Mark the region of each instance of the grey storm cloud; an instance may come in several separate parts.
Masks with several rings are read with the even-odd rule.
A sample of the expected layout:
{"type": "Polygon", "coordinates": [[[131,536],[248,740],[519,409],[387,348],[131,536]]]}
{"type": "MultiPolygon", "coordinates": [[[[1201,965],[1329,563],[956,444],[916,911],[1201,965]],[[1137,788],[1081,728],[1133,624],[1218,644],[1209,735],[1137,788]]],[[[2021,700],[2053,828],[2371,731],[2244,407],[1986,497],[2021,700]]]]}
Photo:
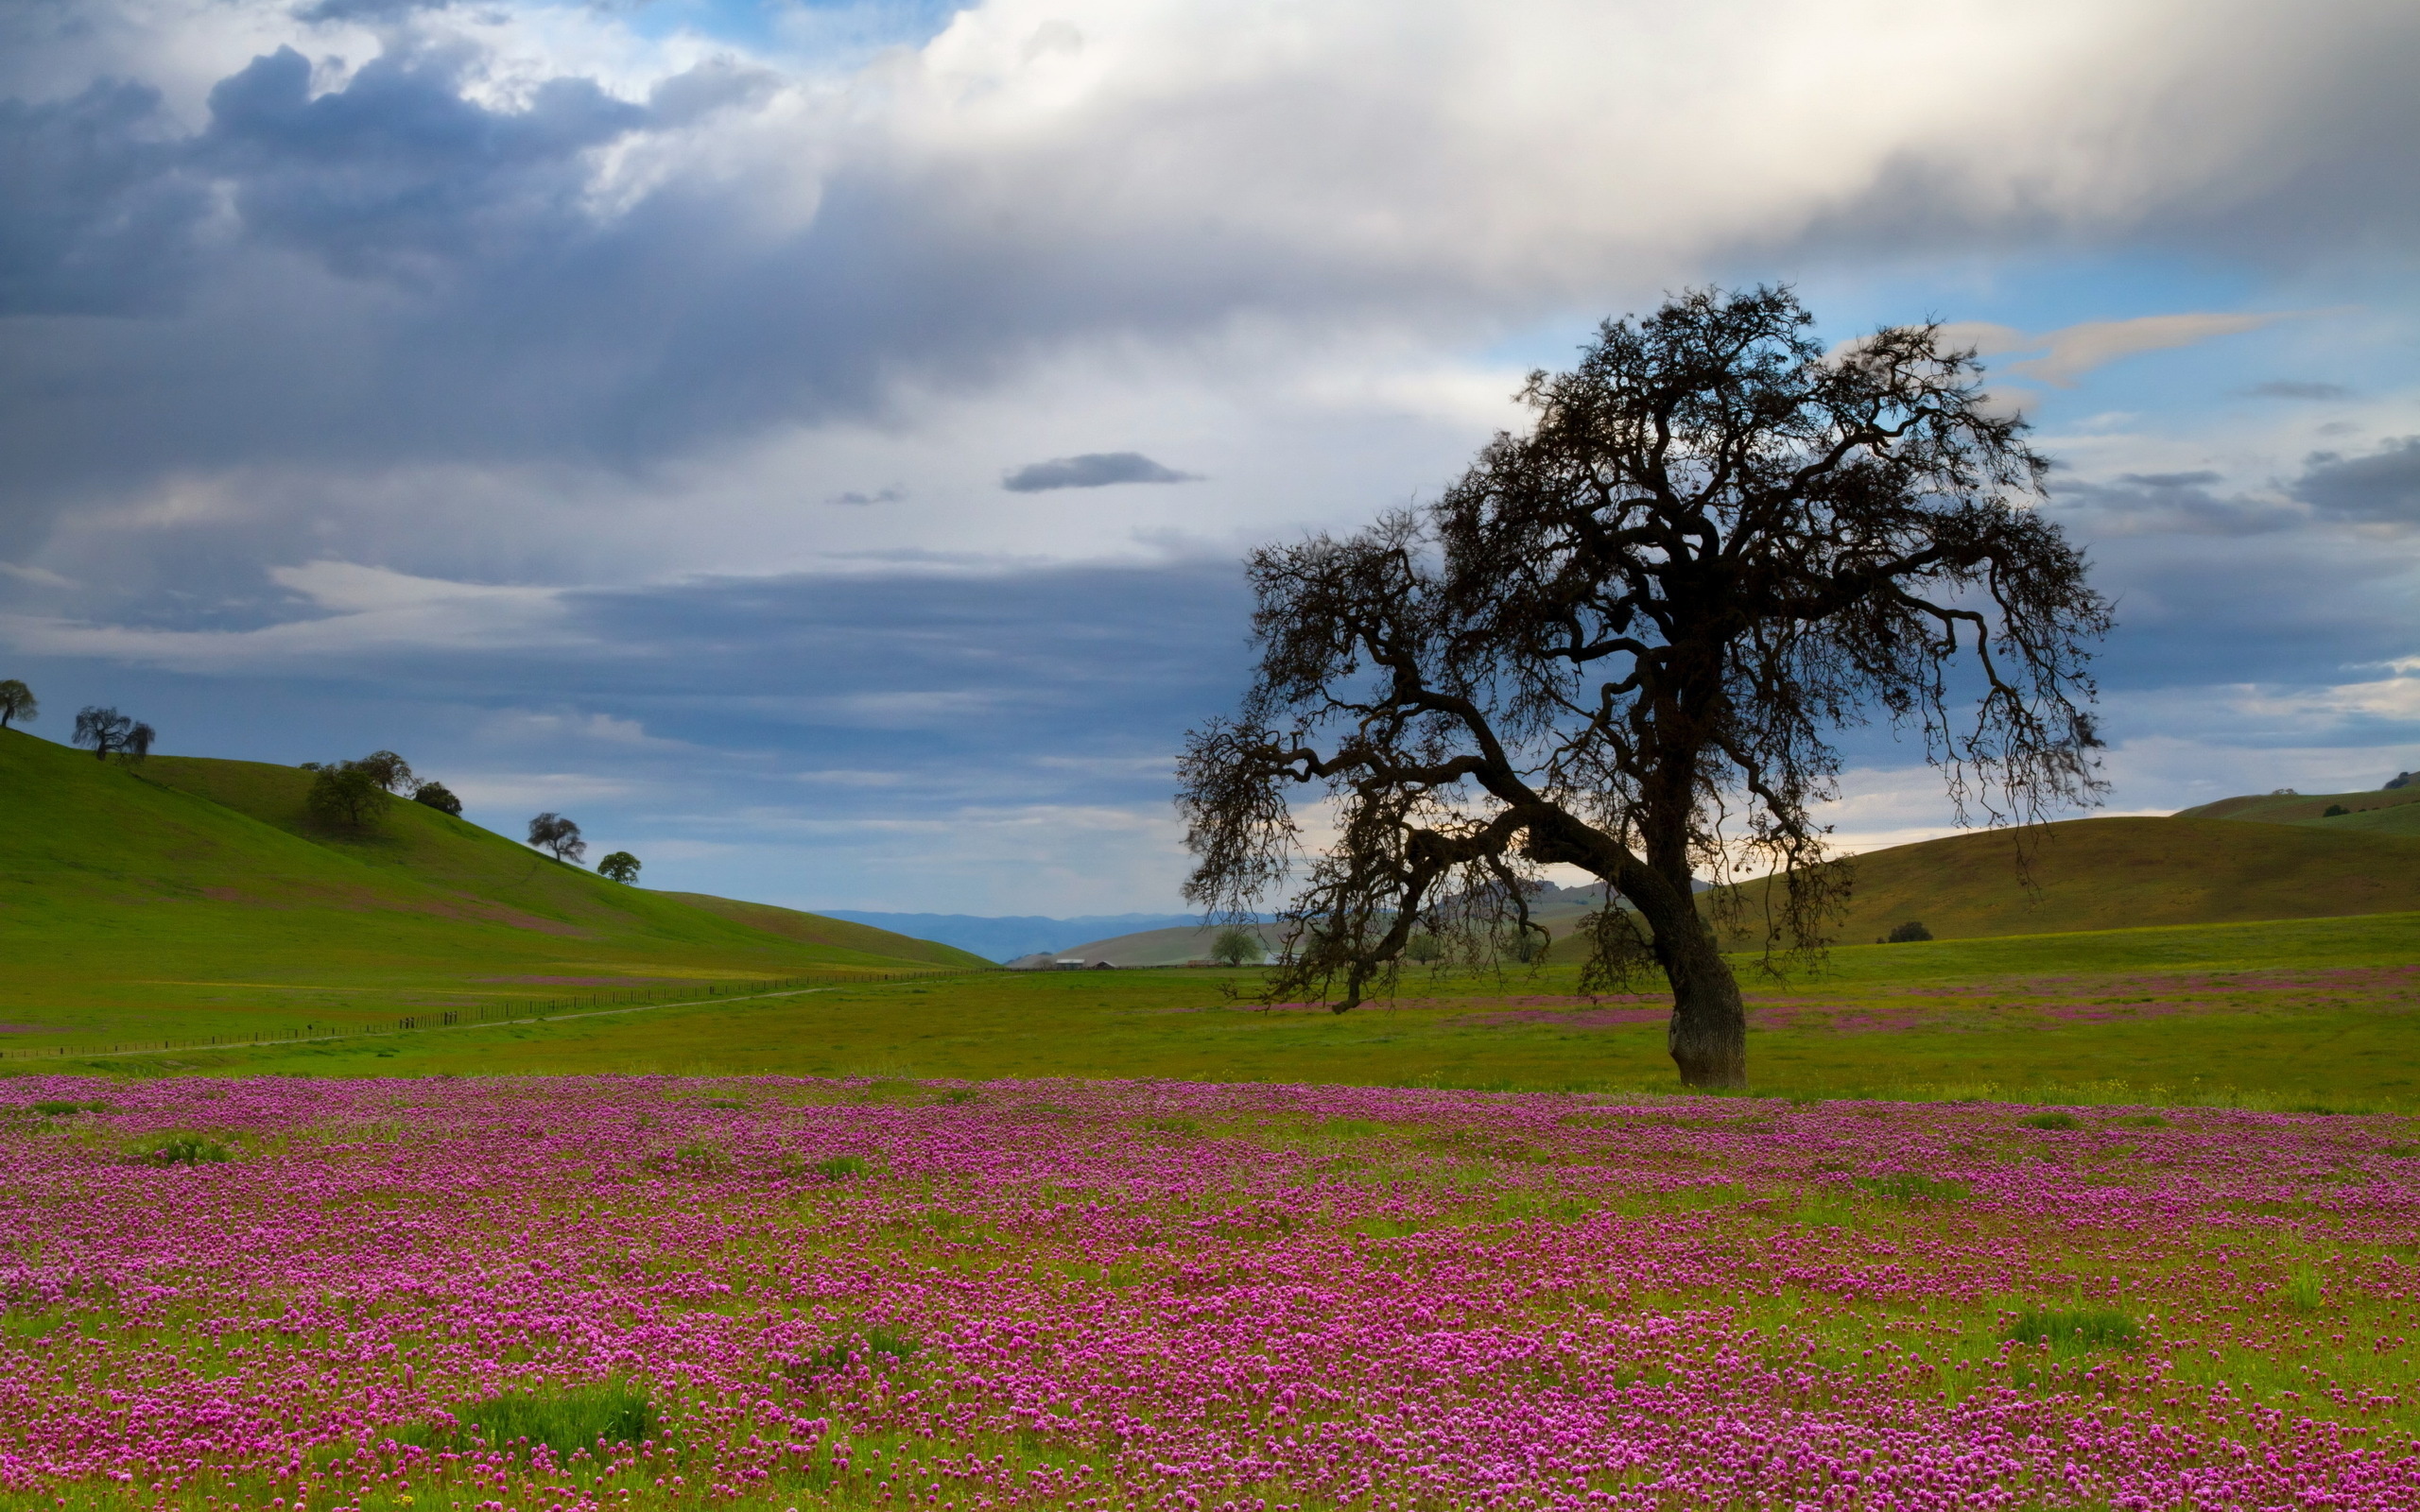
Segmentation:
{"type": "Polygon", "coordinates": [[[2420,436],[2394,439],[2372,454],[2349,457],[2331,453],[2315,454],[2307,460],[2304,473],[2293,483],[2291,492],[2325,517],[2360,524],[2420,526],[2420,436]]]}
{"type": "Polygon", "coordinates": [[[210,207],[207,184],[183,169],[191,147],[176,139],[163,117],[160,92],[141,83],[109,79],[68,98],[42,103],[0,99],[0,316],[44,315],[130,316],[171,311],[185,292],[194,271],[194,231],[210,207]]]}
{"type": "Polygon", "coordinates": [[[2223,480],[2219,472],[2198,470],[2175,472],[2121,474],[2113,484],[2072,483],[2056,486],[2054,494],[2064,507],[2076,511],[2085,531],[2104,537],[2242,537],[2291,530],[2303,523],[2300,512],[2279,503],[2215,491],[2212,486],[2223,480]]]}
{"type": "Polygon", "coordinates": [[[1067,489],[1087,489],[1121,484],[1145,483],[1166,484],[1198,480],[1195,474],[1175,471],[1137,452],[1086,454],[1031,463],[1007,473],[1001,487],[1012,492],[1033,492],[1067,489]]]}
{"type": "Polygon", "coordinates": [[[523,110],[492,111],[462,97],[464,57],[447,52],[391,51],[360,69],[344,89],[313,95],[311,63],[292,47],[283,47],[219,83],[210,94],[211,128],[194,146],[195,163],[236,185],[235,205],[249,232],[312,253],[340,276],[425,278],[441,266],[478,260],[510,261],[576,240],[589,218],[580,201],[587,175],[583,154],[649,124],[647,110],[611,97],[590,78],[555,78],[539,85],[523,110]]]}
{"type": "MultiPolygon", "coordinates": [[[[1988,204],[1976,186],[2060,181],[1972,146],[1883,150],[1812,200],[1706,207],[1660,188],[1658,232],[1641,243],[1635,216],[1589,211],[1621,193],[1571,196],[1522,114],[1475,116],[1436,103],[1473,84],[1459,49],[1391,51],[1387,69],[1359,66],[1355,40],[1394,37],[1381,12],[1339,9],[1328,67],[1258,81],[1230,132],[1199,129],[1219,86],[1171,74],[1162,94],[1109,90],[1046,140],[984,130],[975,115],[894,129],[881,102],[914,94],[886,75],[861,96],[812,88],[726,60],[663,78],[634,101],[574,73],[493,91],[498,61],[473,34],[442,34],[450,10],[406,0],[312,0],[294,26],[376,21],[384,53],[325,78],[301,45],[273,47],[216,81],[193,129],[138,76],[52,98],[0,99],[0,316],[72,318],[0,343],[0,449],[11,458],[12,519],[0,522],[0,559],[22,551],[56,509],[167,476],[282,462],[374,469],[432,459],[645,466],[781,425],[876,415],[903,384],[978,389],[1064,345],[1108,335],[1150,346],[1270,317],[1305,331],[1417,328],[1463,341],[1630,286],[1646,295],[1677,266],[1818,250],[1849,233],[1899,236],[1907,204],[1924,204],[1944,237],[2002,246],[2028,223],[2069,225],[2057,206],[1988,204]],[[604,164],[641,162],[626,183],[604,164]]],[[[2283,85],[2261,150],[2279,169],[2218,196],[2198,179],[2142,198],[2142,215],[2209,229],[2186,201],[2246,217],[2284,195],[2299,246],[2394,245],[2419,160],[2391,148],[2418,131],[2410,18],[2390,12],[2294,28],[2317,54],[2354,60],[2324,88],[2283,85]]],[[[51,34],[0,13],[0,44],[29,81],[51,34]]],[[[1574,168],[1638,161],[1631,136],[1608,129],[1574,168]]],[[[1096,462],[1050,487],[1152,480],[1096,462]]],[[[2059,233],[2124,241],[2169,234],[2145,221],[2059,233]]],[[[45,13],[106,15],[114,0],[59,0],[45,13]]],[[[1731,75],[1714,70],[1691,88],[1719,106],[1731,75]]],[[[2061,71],[2034,59],[2041,91],[2066,89],[2061,71]]]]}

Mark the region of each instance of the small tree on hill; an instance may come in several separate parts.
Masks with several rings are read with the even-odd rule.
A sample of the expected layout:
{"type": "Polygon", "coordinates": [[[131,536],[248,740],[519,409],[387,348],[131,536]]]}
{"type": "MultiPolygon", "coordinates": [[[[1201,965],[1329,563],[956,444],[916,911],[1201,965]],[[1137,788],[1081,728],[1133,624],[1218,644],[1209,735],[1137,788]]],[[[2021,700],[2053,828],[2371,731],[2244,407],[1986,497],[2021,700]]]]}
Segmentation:
{"type": "Polygon", "coordinates": [[[462,811],[461,801],[438,781],[426,781],[419,783],[413,790],[412,797],[414,801],[454,816],[459,816],[462,811]]]}
{"type": "Polygon", "coordinates": [[[410,765],[400,755],[390,750],[379,750],[348,765],[363,770],[385,790],[400,795],[411,792],[415,784],[410,765]]]}
{"type": "Polygon", "coordinates": [[[1928,941],[1935,938],[1927,927],[1920,921],[1910,920],[1893,927],[1886,937],[1889,943],[1904,943],[1928,941]]]}
{"type": "Polygon", "coordinates": [[[536,816],[528,824],[527,842],[530,846],[549,851],[559,861],[579,865],[586,850],[579,825],[569,818],[551,812],[544,812],[536,816]]]}
{"type": "Polygon", "coordinates": [[[11,720],[33,721],[39,714],[38,701],[27,684],[21,679],[0,680],[0,729],[7,729],[11,720]]]}
{"type": "Polygon", "coordinates": [[[633,884],[642,869],[642,863],[631,852],[617,850],[603,857],[597,865],[596,871],[602,876],[616,883],[633,884]]]}
{"type": "Polygon", "coordinates": [[[112,707],[88,706],[78,713],[73,738],[74,744],[92,748],[97,760],[115,755],[122,761],[139,761],[146,758],[157,736],[149,725],[133,720],[112,707]]]}
{"type": "Polygon", "coordinates": [[[358,832],[372,828],[388,799],[384,787],[371,771],[356,763],[345,762],[317,767],[306,799],[306,807],[312,817],[332,828],[358,832]]]}
{"type": "Polygon", "coordinates": [[[1197,862],[1185,896],[1238,919],[1283,885],[1297,952],[1267,995],[1333,994],[1341,1012],[1392,981],[1413,933],[1449,935],[1460,957],[1498,958],[1545,942],[1526,896],[1540,866],[1576,866],[1618,894],[1583,927],[1591,986],[1659,968],[1673,995],[1667,1046],[1685,1085],[1745,1086],[1745,1013],[1738,984],[1694,897],[1693,877],[1776,872],[1765,937],[1782,950],[1819,948],[1847,879],[1827,858],[1821,807],[1837,795],[1835,731],[1880,713],[1916,732],[1964,814],[2020,823],[2099,795],[2088,646],[2111,623],[2080,553],[2032,505],[2049,463],[2026,443],[2024,421],[1989,403],[1972,352],[1946,346],[1934,327],[1894,327],[1836,351],[1807,337],[1811,318],[1788,289],[1688,292],[1644,320],[1607,321],[1572,372],[1532,375],[1523,393],[1534,425],[1495,438],[1434,505],[1391,513],[1357,534],[1261,548],[1248,559],[1260,662],[1238,713],[1195,730],[1181,762],[1179,804],[1197,862]],[[1337,840],[1307,855],[1288,795],[1306,788],[1337,840]]]}
{"type": "Polygon", "coordinates": [[[1230,927],[1221,932],[1212,947],[1212,958],[1231,967],[1258,963],[1265,958],[1266,949],[1256,934],[1238,927],[1230,927]]]}

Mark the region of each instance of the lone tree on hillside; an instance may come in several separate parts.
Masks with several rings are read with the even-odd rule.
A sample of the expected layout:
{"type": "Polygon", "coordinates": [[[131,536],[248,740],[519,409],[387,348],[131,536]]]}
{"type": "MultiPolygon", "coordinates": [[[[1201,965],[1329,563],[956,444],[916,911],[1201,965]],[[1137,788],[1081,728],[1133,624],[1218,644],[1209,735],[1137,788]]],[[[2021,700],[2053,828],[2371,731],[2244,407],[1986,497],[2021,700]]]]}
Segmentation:
{"type": "Polygon", "coordinates": [[[536,816],[528,823],[527,843],[532,847],[547,850],[558,860],[576,865],[579,864],[586,849],[578,824],[569,818],[551,812],[544,812],[536,816]]]}
{"type": "Polygon", "coordinates": [[[432,780],[420,782],[413,788],[412,797],[414,801],[454,816],[459,816],[462,811],[462,801],[441,782],[432,780]]]}
{"type": "Polygon", "coordinates": [[[378,750],[355,762],[343,764],[363,770],[385,790],[400,795],[412,792],[415,785],[411,768],[405,759],[391,750],[378,750]]]}
{"type": "Polygon", "coordinates": [[[599,875],[618,883],[634,884],[642,868],[642,863],[631,852],[618,850],[608,854],[599,861],[596,869],[599,875]]]}
{"type": "Polygon", "coordinates": [[[147,757],[157,734],[149,725],[133,720],[112,707],[89,706],[78,712],[72,743],[92,748],[97,760],[115,754],[123,761],[139,761],[147,757]]]}
{"type": "Polygon", "coordinates": [[[1935,327],[1891,327],[1830,355],[1806,335],[1812,319],[1788,289],[1687,292],[1644,320],[1607,321],[1571,372],[1532,374],[1521,395],[1536,417],[1526,435],[1500,434],[1434,505],[1388,514],[1358,534],[1261,548],[1249,558],[1259,669],[1238,713],[1196,730],[1181,761],[1179,803],[1198,862],[1186,896],[1232,919],[1305,867],[1287,914],[1299,948],[1267,986],[1270,1000],[1342,986],[1337,1012],[1392,984],[1409,941],[1425,931],[1479,963],[1534,953],[1547,939],[1525,902],[1539,865],[1576,866],[1606,884],[1609,902],[1583,925],[1591,988],[1659,966],[1674,996],[1667,1042],[1685,1084],[1744,1085],[1744,1020],[1738,985],[1718,949],[1718,930],[1738,924],[1737,893],[1715,895],[1711,920],[1693,899],[1692,880],[1781,872],[1761,911],[1766,950],[1815,950],[1847,883],[1809,809],[1835,796],[1839,760],[1826,736],[1879,710],[1920,733],[1961,814],[2004,824],[2098,798],[2087,648],[2112,623],[2078,550],[2030,507],[2048,463],[2025,442],[2025,423],[1987,404],[1972,352],[1945,348],[1935,327]],[[1307,858],[1288,795],[1300,787],[1330,804],[1336,841],[1307,858]]]}
{"type": "Polygon", "coordinates": [[[0,680],[0,729],[6,729],[12,719],[31,722],[39,716],[38,701],[29,687],[22,679],[0,680]]]}
{"type": "Polygon", "coordinates": [[[1266,957],[1266,948],[1256,934],[1241,927],[1228,927],[1216,937],[1211,954],[1213,959],[1230,967],[1259,963],[1266,957]]]}
{"type": "Polygon", "coordinates": [[[385,788],[373,770],[362,763],[350,761],[312,767],[314,779],[306,796],[306,809],[317,819],[330,827],[358,832],[368,830],[377,819],[388,799],[385,788]]]}

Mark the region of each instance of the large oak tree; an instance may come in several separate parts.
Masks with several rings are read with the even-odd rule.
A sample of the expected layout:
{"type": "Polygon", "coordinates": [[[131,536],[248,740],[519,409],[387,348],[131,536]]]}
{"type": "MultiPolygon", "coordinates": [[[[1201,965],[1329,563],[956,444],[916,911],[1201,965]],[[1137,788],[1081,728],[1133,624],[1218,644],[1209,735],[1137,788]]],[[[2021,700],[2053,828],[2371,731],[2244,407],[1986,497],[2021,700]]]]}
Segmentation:
{"type": "Polygon", "coordinates": [[[2048,462],[2027,444],[2023,420],[1989,403],[1972,352],[1946,347],[1934,327],[1892,327],[1832,352],[1809,339],[1810,318],[1788,289],[1689,292],[1640,321],[1606,322],[1573,371],[1532,374],[1522,396],[1536,417],[1525,435],[1500,434],[1434,505],[1388,514],[1358,534],[1261,548],[1249,558],[1259,669],[1239,712],[1193,732],[1182,762],[1180,802],[1197,861],[1187,897],[1236,918],[1288,885],[1294,948],[1269,983],[1270,997],[1336,993],[1339,1012],[1391,986],[1410,941],[1449,941],[1457,960],[1530,959],[1543,940],[1526,902],[1542,865],[1576,866],[1603,882],[1612,900],[1587,925],[1590,985],[1659,967],[1674,996],[1668,1047],[1685,1084],[1745,1085],[1744,1017],[1737,981],[1719,948],[1720,910],[1694,895],[1693,879],[1776,874],[1756,909],[1768,950],[1816,949],[1848,882],[1812,812],[1837,793],[1836,732],[1880,713],[1919,739],[1965,818],[2024,823],[2098,796],[2088,647],[2111,624],[2079,551],[2034,508],[2048,462]],[[1296,794],[1322,799],[1332,835],[1307,841],[1296,794]]]}

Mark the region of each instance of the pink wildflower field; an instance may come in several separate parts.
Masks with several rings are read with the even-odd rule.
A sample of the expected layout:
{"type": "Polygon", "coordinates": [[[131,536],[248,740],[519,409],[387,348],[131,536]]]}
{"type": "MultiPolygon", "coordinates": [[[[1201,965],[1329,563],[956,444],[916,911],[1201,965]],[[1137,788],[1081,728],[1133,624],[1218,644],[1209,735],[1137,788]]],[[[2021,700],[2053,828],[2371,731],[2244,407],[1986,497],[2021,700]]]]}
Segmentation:
{"type": "Polygon", "coordinates": [[[1291,1508],[2420,1508],[2411,1332],[2420,1297],[2420,1157],[2408,1120],[2221,1111],[1601,1097],[1265,1085],[629,1079],[113,1082],[19,1079],[0,1094],[0,1505],[303,1509],[831,1506],[1270,1512],[1291,1508]]]}

